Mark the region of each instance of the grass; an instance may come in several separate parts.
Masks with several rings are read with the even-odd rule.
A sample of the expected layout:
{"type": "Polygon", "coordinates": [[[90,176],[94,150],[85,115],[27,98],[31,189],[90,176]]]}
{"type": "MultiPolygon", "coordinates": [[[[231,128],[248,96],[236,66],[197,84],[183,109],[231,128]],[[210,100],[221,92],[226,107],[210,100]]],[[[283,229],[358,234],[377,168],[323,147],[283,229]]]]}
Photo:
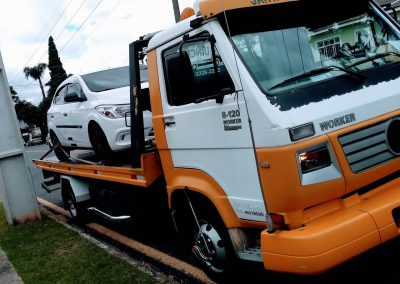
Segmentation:
{"type": "Polygon", "coordinates": [[[126,262],[110,254],[82,237],[77,233],[68,229],[67,228],[43,215],[41,220],[26,224],[14,226],[9,226],[6,221],[5,214],[2,204],[0,202],[0,246],[5,252],[22,279],[26,284],[35,283],[157,283],[156,279],[138,269],[126,262]]]}

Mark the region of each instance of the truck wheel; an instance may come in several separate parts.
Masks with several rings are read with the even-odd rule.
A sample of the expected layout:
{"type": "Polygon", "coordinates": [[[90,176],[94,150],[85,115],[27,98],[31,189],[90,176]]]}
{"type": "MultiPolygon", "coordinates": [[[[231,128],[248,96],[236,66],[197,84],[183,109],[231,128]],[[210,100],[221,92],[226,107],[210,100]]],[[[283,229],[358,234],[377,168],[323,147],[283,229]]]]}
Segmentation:
{"type": "Polygon", "coordinates": [[[226,227],[214,206],[202,200],[198,202],[191,197],[191,201],[200,225],[200,230],[198,227],[191,211],[189,205],[185,206],[180,205],[177,209],[177,214],[178,230],[180,227],[180,232],[185,239],[185,243],[190,243],[191,252],[204,268],[209,277],[217,281],[225,279],[226,281],[226,276],[232,274],[237,262],[237,258],[226,227]]]}
{"type": "Polygon", "coordinates": [[[62,191],[62,196],[64,207],[70,214],[71,218],[74,222],[81,223],[85,220],[86,214],[86,212],[85,207],[80,204],[76,202],[76,199],[74,194],[69,184],[70,183],[64,183],[64,185],[62,191]]]}
{"type": "Polygon", "coordinates": [[[65,162],[69,161],[69,157],[68,156],[70,152],[70,150],[62,146],[59,140],[54,132],[50,132],[50,137],[53,147],[56,147],[54,150],[54,152],[58,160],[65,162]],[[68,155],[67,155],[63,152],[65,151],[68,155]],[[57,145],[58,145],[57,148],[56,145],[57,145]]]}
{"type": "Polygon", "coordinates": [[[89,126],[89,138],[93,149],[95,153],[99,158],[104,159],[105,159],[111,156],[112,151],[109,145],[105,134],[101,128],[97,123],[91,123],[89,126]]]}

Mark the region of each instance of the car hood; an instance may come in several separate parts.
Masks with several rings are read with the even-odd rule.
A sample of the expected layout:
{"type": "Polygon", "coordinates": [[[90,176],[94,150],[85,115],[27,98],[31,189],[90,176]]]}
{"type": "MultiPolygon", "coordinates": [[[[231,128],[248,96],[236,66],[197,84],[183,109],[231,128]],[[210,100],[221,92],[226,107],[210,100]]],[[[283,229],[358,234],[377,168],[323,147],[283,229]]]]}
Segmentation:
{"type": "MultiPolygon", "coordinates": [[[[130,102],[130,88],[131,87],[127,86],[125,87],[99,92],[92,92],[93,96],[97,99],[98,105],[113,104],[129,104],[130,102]]],[[[148,88],[148,83],[146,82],[147,83],[142,83],[142,88],[148,88]]]]}
{"type": "Polygon", "coordinates": [[[97,101],[99,105],[110,104],[129,104],[130,102],[130,93],[129,86],[121,88],[120,88],[98,92],[93,92],[93,94],[97,101]]]}

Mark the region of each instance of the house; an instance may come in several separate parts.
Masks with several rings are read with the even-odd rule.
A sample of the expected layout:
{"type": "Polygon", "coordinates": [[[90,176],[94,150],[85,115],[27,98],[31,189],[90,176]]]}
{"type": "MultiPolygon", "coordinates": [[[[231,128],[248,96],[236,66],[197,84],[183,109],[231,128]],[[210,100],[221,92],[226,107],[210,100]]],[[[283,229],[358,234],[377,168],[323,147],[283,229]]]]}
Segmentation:
{"type": "Polygon", "coordinates": [[[377,3],[384,9],[398,22],[400,21],[400,13],[399,15],[400,7],[400,0],[376,0],[377,3]]]}

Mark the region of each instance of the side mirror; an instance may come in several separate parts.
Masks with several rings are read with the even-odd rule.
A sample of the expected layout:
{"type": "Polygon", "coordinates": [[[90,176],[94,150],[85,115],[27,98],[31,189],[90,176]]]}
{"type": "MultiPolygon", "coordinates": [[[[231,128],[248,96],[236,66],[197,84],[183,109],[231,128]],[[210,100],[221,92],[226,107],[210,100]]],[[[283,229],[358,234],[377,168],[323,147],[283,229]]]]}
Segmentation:
{"type": "Polygon", "coordinates": [[[69,93],[64,96],[64,101],[67,102],[82,102],[88,100],[84,97],[80,96],[75,92],[71,92],[73,93],[69,93]]]}
{"type": "Polygon", "coordinates": [[[197,97],[196,92],[196,88],[194,75],[190,59],[188,54],[186,51],[182,51],[182,52],[169,55],[166,59],[166,66],[165,70],[167,82],[169,86],[170,94],[169,94],[174,105],[181,105],[192,102],[197,97]]]}

